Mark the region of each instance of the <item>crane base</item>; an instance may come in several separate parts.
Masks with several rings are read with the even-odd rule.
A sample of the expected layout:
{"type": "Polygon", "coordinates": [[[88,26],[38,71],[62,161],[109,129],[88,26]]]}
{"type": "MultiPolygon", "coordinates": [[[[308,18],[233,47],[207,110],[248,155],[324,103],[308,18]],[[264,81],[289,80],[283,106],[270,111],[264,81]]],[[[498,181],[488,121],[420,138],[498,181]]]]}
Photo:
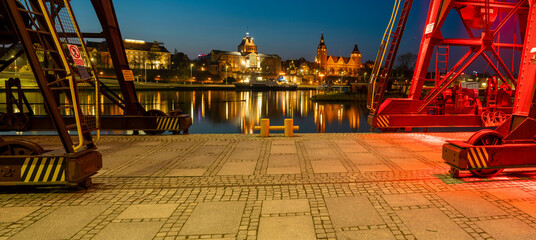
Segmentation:
{"type": "Polygon", "coordinates": [[[87,150],[76,154],[60,155],[47,155],[46,153],[41,155],[15,156],[0,156],[0,186],[29,185],[80,185],[84,187],[91,183],[90,176],[94,175],[98,170],[102,168],[102,156],[98,151],[92,150],[87,150]]]}

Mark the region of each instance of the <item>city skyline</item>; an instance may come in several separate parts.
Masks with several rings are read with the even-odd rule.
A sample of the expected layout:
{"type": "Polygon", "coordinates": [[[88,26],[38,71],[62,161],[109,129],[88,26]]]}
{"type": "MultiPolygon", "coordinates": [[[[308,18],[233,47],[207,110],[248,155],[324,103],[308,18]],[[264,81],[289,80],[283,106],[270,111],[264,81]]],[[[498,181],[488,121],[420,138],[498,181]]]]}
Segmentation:
{"type": "MultiPolygon", "coordinates": [[[[165,0],[154,1],[149,5],[145,2],[135,0],[130,2],[114,1],[115,7],[123,38],[163,42],[170,52],[176,51],[183,52],[193,59],[199,54],[206,54],[213,50],[224,50],[235,49],[244,35],[249,32],[261,52],[280,55],[283,60],[303,58],[313,62],[321,33],[325,35],[328,52],[333,55],[349,55],[356,43],[363,55],[363,62],[374,59],[395,1],[380,0],[365,4],[359,1],[337,1],[330,3],[324,3],[320,1],[301,1],[283,2],[277,1],[270,4],[262,2],[227,1],[206,1],[202,3],[190,2],[179,3],[165,0]],[[247,3],[247,8],[241,10],[236,7],[247,3]]],[[[424,23],[428,2],[419,1],[414,4],[400,52],[417,52],[424,23]]],[[[92,9],[90,1],[73,1],[72,4],[80,26],[83,32],[101,32],[100,26],[92,9]]]]}

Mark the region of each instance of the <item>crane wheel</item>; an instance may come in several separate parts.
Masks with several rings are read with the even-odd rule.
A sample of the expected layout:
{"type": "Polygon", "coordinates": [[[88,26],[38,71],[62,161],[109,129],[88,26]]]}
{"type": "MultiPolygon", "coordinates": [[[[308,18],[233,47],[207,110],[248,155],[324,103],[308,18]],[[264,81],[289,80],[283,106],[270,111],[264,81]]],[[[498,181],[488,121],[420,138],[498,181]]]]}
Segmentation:
{"type": "MultiPolygon", "coordinates": [[[[502,140],[504,137],[498,132],[494,130],[488,129],[483,130],[479,131],[474,134],[469,138],[468,143],[475,146],[492,145],[502,145],[502,140]]],[[[475,176],[485,178],[494,177],[500,173],[505,169],[478,169],[469,171],[475,176]]]]}
{"type": "Polygon", "coordinates": [[[9,140],[1,143],[0,144],[0,155],[4,155],[4,156],[8,155],[12,156],[23,155],[40,155],[44,153],[45,151],[42,147],[35,143],[30,141],[24,140],[9,140]]]}

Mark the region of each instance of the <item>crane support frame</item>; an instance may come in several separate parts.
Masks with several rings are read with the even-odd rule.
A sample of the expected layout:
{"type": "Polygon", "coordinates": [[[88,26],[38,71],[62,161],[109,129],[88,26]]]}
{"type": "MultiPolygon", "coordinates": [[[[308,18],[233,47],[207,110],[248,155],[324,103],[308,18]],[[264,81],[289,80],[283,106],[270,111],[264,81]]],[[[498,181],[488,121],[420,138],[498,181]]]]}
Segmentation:
{"type": "Polygon", "coordinates": [[[408,129],[416,127],[482,127],[497,126],[503,123],[507,116],[512,114],[513,87],[517,84],[513,73],[506,65],[497,49],[521,50],[523,45],[511,40],[501,42],[498,35],[504,27],[507,22],[515,18],[520,26],[519,34],[524,37],[529,7],[528,0],[521,0],[505,2],[498,2],[491,0],[471,1],[449,0],[431,0],[412,79],[407,98],[376,98],[381,102],[377,108],[372,108],[368,122],[371,127],[388,130],[404,128],[408,129]],[[480,101],[478,86],[468,87],[459,85],[453,86],[462,73],[479,57],[483,58],[497,75],[501,83],[494,87],[499,89],[498,93],[503,100],[495,104],[480,101]],[[457,61],[446,71],[428,80],[429,67],[435,51],[439,47],[449,47],[452,53],[454,47],[458,48],[463,47],[468,49],[463,56],[457,59],[447,55],[447,59],[457,61]],[[456,11],[460,17],[468,37],[460,38],[445,38],[441,31],[447,17],[451,11],[456,11]],[[465,21],[467,14],[464,9],[475,9],[480,21],[481,25],[473,26],[470,21],[465,21]],[[443,116],[453,119],[445,125],[445,121],[437,121],[437,116],[443,116]],[[378,119],[386,117],[392,118],[388,125],[378,119]],[[433,82],[435,86],[427,87],[426,82],[433,82]],[[489,120],[489,116],[483,113],[491,113],[493,119],[489,120]],[[407,121],[406,117],[415,121],[407,121]],[[480,117],[481,121],[473,121],[480,117]],[[497,67],[493,61],[497,61],[497,67]]]}
{"type": "Polygon", "coordinates": [[[451,166],[451,173],[453,177],[459,177],[459,170],[469,170],[480,177],[490,177],[494,176],[503,169],[532,167],[536,166],[536,90],[535,86],[536,78],[536,2],[531,0],[524,42],[520,73],[517,85],[518,92],[515,99],[512,115],[501,125],[494,130],[485,129],[475,133],[466,141],[448,141],[443,146],[443,158],[447,164],[451,166]],[[495,171],[488,170],[495,169],[495,171]]]}

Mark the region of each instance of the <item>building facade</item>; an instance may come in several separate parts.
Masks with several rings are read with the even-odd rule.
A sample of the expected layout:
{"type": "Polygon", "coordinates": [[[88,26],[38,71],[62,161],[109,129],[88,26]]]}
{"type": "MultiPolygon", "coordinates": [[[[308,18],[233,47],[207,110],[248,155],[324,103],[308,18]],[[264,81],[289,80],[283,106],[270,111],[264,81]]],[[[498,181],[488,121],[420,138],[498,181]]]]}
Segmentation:
{"type": "MultiPolygon", "coordinates": [[[[170,69],[171,63],[171,54],[163,45],[163,44],[156,41],[152,42],[148,42],[137,40],[125,39],[123,42],[129,65],[131,69],[170,69]]],[[[86,45],[91,56],[91,61],[99,68],[112,68],[113,64],[105,41],[101,42],[90,42],[88,41],[86,45]]]]}
{"type": "Polygon", "coordinates": [[[238,52],[230,51],[212,50],[209,55],[209,65],[208,70],[210,74],[217,75],[222,79],[229,77],[233,77],[238,80],[244,80],[254,75],[270,78],[276,78],[281,69],[281,59],[278,55],[272,54],[262,54],[257,52],[257,47],[253,42],[253,38],[247,33],[238,46],[238,52]]]}
{"type": "Polygon", "coordinates": [[[317,55],[315,61],[325,76],[357,76],[361,67],[362,69],[361,58],[361,54],[356,44],[354,48],[349,57],[336,56],[332,56],[327,54],[327,48],[325,44],[324,38],[322,33],[317,50],[317,55]]]}

